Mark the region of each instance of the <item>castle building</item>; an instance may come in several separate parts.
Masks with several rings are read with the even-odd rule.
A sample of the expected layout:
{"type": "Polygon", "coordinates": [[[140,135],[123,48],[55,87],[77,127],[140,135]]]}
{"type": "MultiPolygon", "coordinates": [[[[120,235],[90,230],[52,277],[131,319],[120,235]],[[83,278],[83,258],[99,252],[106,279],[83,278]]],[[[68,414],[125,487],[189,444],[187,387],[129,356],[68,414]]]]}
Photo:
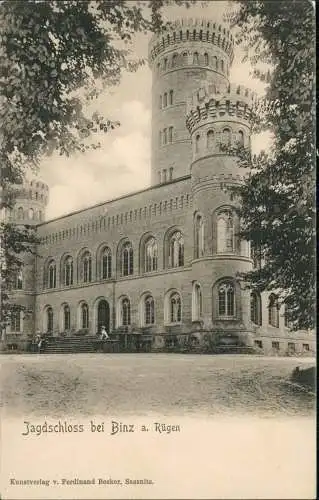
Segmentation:
{"type": "Polygon", "coordinates": [[[22,338],[37,331],[58,335],[64,332],[73,334],[82,330],[96,334],[104,324],[110,333],[149,335],[152,340],[152,348],[159,348],[174,339],[191,335],[199,345],[206,342],[255,347],[267,353],[307,353],[314,350],[314,337],[306,332],[290,332],[284,313],[275,294],[258,294],[246,288],[238,277],[238,273],[249,271],[254,264],[249,243],[238,238],[239,223],[235,203],[226,187],[241,182],[243,173],[225,146],[239,144],[250,148],[250,120],[254,94],[248,89],[229,83],[229,73],[233,58],[234,42],[231,33],[223,26],[207,20],[182,20],[169,25],[160,35],[154,35],[149,44],[149,62],[153,77],[152,96],[152,138],[151,187],[45,222],[44,216],[49,194],[48,186],[36,180],[25,184],[19,194],[12,216],[15,222],[36,225],[41,242],[37,249],[37,256],[27,255],[22,275],[17,276],[15,300],[32,312],[13,316],[7,333],[22,338]]]}

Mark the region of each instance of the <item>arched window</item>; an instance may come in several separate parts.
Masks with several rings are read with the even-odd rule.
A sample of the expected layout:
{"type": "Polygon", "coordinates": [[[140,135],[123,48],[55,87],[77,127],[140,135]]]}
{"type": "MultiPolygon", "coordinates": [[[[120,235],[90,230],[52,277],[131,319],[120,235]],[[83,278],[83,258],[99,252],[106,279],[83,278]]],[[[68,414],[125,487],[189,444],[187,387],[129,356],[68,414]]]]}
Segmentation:
{"type": "Polygon", "coordinates": [[[201,215],[197,214],[195,217],[194,225],[195,233],[194,256],[195,258],[199,258],[203,255],[204,251],[204,228],[203,219],[201,215]]]}
{"type": "Polygon", "coordinates": [[[21,310],[13,310],[12,312],[11,310],[10,325],[10,331],[13,333],[20,333],[21,331],[21,310]]]}
{"type": "Polygon", "coordinates": [[[260,294],[256,292],[252,292],[251,295],[251,303],[250,301],[251,309],[251,321],[255,324],[259,326],[263,325],[262,324],[262,309],[261,298],[260,294]]]}
{"type": "Polygon", "coordinates": [[[291,322],[289,317],[290,309],[288,305],[289,304],[285,304],[284,309],[284,326],[287,328],[291,328],[291,322]]]}
{"type": "Polygon", "coordinates": [[[244,134],[242,130],[239,130],[238,135],[238,142],[240,146],[244,146],[244,134]]]}
{"type": "Polygon", "coordinates": [[[155,323],[155,306],[153,297],[149,295],[147,295],[144,300],[144,324],[147,325],[151,325],[155,323]]]}
{"type": "Polygon", "coordinates": [[[144,253],[144,259],[145,257],[144,266],[144,271],[147,272],[157,271],[158,259],[158,247],[155,238],[151,237],[145,244],[144,253]]]}
{"type": "Polygon", "coordinates": [[[199,134],[198,134],[195,139],[195,152],[196,154],[199,153],[200,149],[200,139],[201,139],[199,134]]]}
{"type": "Polygon", "coordinates": [[[214,145],[214,132],[213,130],[209,130],[207,133],[207,149],[213,149],[214,145]]]}
{"type": "Polygon", "coordinates": [[[217,58],[218,57],[214,56],[212,58],[212,65],[213,69],[217,69],[218,65],[217,62],[217,58]]]}
{"type": "Polygon", "coordinates": [[[223,144],[227,145],[228,147],[231,143],[231,132],[229,128],[225,128],[223,131],[222,136],[222,140],[223,144]]]}
{"type": "Polygon", "coordinates": [[[184,239],[181,233],[182,232],[176,231],[171,237],[169,241],[169,267],[179,267],[184,265],[184,239]]]}
{"type": "Polygon", "coordinates": [[[160,95],[159,98],[159,109],[162,109],[163,105],[162,99],[162,95],[160,95]]]}
{"type": "Polygon", "coordinates": [[[56,286],[56,265],[54,261],[53,260],[49,263],[47,271],[47,286],[49,289],[57,287],[56,286]]]}
{"type": "Polygon", "coordinates": [[[121,326],[129,326],[131,323],[131,317],[130,302],[128,298],[124,298],[121,300],[120,317],[120,322],[121,326]]]}
{"type": "Polygon", "coordinates": [[[196,282],[193,287],[192,306],[192,320],[194,321],[198,321],[202,316],[202,294],[200,285],[196,282]]]}
{"type": "Polygon", "coordinates": [[[224,72],[224,60],[221,60],[221,71],[224,72]]]}
{"type": "Polygon", "coordinates": [[[180,295],[176,292],[174,292],[170,297],[170,303],[169,301],[170,309],[170,322],[173,323],[177,323],[181,322],[181,300],[180,295]]]}
{"type": "Polygon", "coordinates": [[[17,215],[18,219],[22,219],[24,218],[24,214],[23,207],[19,207],[17,213],[17,215]]]}
{"type": "Polygon", "coordinates": [[[204,62],[205,66],[208,66],[209,64],[209,57],[207,53],[205,53],[204,56],[204,62]]]}
{"type": "Polygon", "coordinates": [[[169,95],[169,104],[172,105],[173,105],[173,90],[170,90],[169,95]]]}
{"type": "Polygon", "coordinates": [[[172,67],[176,67],[177,65],[178,55],[176,54],[174,54],[172,58],[172,67]]]}
{"type": "Polygon", "coordinates": [[[16,271],[14,277],[13,288],[17,290],[22,290],[23,288],[23,274],[21,269],[16,271]]]}
{"type": "Polygon", "coordinates": [[[217,217],[217,253],[227,253],[234,252],[234,222],[232,213],[229,209],[219,213],[217,217]]]}
{"type": "Polygon", "coordinates": [[[34,211],[31,207],[28,212],[28,217],[33,220],[34,218],[34,211]]]}
{"type": "Polygon", "coordinates": [[[112,275],[112,256],[110,248],[106,247],[103,251],[101,255],[101,279],[110,279],[112,275]]]}
{"type": "Polygon", "coordinates": [[[199,63],[199,56],[198,52],[195,52],[193,56],[193,64],[194,64],[198,65],[199,63]]]}
{"type": "Polygon", "coordinates": [[[188,64],[188,56],[187,52],[184,52],[183,55],[183,64],[186,65],[188,64]]]}
{"type": "Polygon", "coordinates": [[[90,253],[89,252],[85,252],[82,257],[81,262],[81,271],[82,279],[84,283],[87,283],[92,281],[92,258],[90,253]]]}
{"type": "Polygon", "coordinates": [[[63,282],[65,286],[69,286],[73,284],[73,260],[71,256],[69,256],[65,259],[63,269],[63,282]]]}
{"type": "Polygon", "coordinates": [[[269,298],[268,309],[268,324],[274,327],[279,328],[279,307],[278,298],[273,294],[271,294],[269,298]]]}
{"type": "Polygon", "coordinates": [[[172,143],[173,141],[173,128],[171,125],[168,129],[168,143],[172,143]]]}
{"type": "Polygon", "coordinates": [[[128,242],[123,245],[121,259],[121,266],[122,276],[134,275],[133,274],[133,250],[132,246],[130,242],[128,242]]]}
{"type": "Polygon", "coordinates": [[[63,331],[69,331],[70,329],[70,308],[66,303],[63,308],[63,331]]]}
{"type": "Polygon", "coordinates": [[[235,295],[234,284],[227,282],[220,284],[218,288],[218,315],[221,317],[233,317],[235,313],[235,295]]]}
{"type": "Polygon", "coordinates": [[[88,329],[89,327],[89,309],[87,304],[85,303],[84,302],[81,306],[80,311],[80,324],[82,329],[88,329]]]}
{"type": "Polygon", "coordinates": [[[163,98],[163,107],[166,108],[168,103],[167,98],[167,94],[165,91],[163,98]]]}
{"type": "Polygon", "coordinates": [[[52,307],[48,307],[46,311],[46,321],[47,333],[52,333],[53,331],[53,320],[54,318],[53,311],[52,307]]]}

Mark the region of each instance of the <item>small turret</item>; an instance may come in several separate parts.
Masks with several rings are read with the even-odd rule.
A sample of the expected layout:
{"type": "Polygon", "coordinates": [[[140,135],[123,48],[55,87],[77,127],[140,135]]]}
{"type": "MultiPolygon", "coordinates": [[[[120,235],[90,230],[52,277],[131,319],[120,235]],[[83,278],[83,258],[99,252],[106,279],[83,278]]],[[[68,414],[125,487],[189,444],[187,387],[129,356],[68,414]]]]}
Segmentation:
{"type": "Polygon", "coordinates": [[[34,180],[24,182],[21,186],[17,186],[15,206],[11,212],[10,221],[19,224],[37,225],[45,220],[45,209],[49,200],[49,190],[48,185],[37,179],[32,179],[34,180]]]}

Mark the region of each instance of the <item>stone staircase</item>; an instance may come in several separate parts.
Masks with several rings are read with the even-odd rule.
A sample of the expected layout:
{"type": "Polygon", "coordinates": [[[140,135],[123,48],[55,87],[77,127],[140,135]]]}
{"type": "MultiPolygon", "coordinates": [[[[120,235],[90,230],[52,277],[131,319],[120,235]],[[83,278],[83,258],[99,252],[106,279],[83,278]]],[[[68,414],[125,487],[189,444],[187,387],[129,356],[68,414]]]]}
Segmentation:
{"type": "Polygon", "coordinates": [[[118,352],[118,341],[114,340],[109,340],[102,342],[95,336],[86,335],[86,336],[55,337],[47,338],[45,344],[41,351],[47,354],[68,353],[83,353],[106,352],[118,352]]]}

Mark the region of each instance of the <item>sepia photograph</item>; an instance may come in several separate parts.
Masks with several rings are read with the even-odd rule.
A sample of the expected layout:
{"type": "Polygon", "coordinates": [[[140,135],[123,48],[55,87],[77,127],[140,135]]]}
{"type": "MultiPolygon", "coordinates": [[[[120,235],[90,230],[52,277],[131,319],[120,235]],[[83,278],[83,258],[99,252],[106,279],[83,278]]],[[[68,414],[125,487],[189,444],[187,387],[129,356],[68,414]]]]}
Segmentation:
{"type": "Polygon", "coordinates": [[[1,399],[0,498],[6,500],[63,499],[316,499],[316,302],[315,43],[315,3],[306,0],[250,1],[148,0],[4,0],[0,3],[1,37],[0,67],[1,151],[0,205],[1,399]]]}

